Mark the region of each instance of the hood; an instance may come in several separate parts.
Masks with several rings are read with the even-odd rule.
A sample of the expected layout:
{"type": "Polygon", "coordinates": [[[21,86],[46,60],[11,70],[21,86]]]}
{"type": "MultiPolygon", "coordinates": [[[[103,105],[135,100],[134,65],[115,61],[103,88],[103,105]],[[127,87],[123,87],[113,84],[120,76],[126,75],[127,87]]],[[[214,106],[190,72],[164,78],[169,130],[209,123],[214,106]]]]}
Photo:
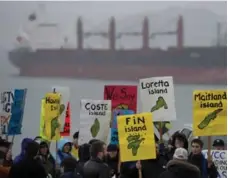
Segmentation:
{"type": "Polygon", "coordinates": [[[62,152],[63,148],[66,143],[68,143],[72,144],[73,143],[69,140],[64,138],[65,139],[60,139],[58,142],[58,150],[62,152]]]}
{"type": "Polygon", "coordinates": [[[84,144],[80,146],[78,151],[79,161],[84,162],[88,161],[90,158],[90,149],[91,145],[89,144],[84,144]]]}
{"type": "Polygon", "coordinates": [[[49,154],[50,153],[49,148],[49,144],[47,142],[43,141],[41,143],[40,141],[39,148],[39,149],[43,147],[47,147],[48,151],[47,149],[47,154],[49,154]]]}
{"type": "Polygon", "coordinates": [[[200,173],[199,169],[195,166],[191,164],[186,161],[172,160],[170,161],[169,161],[167,165],[167,169],[168,171],[173,173],[176,177],[178,177],[183,178],[181,177],[190,178],[194,178],[192,177],[196,178],[200,177],[200,173]]]}
{"type": "Polygon", "coordinates": [[[29,143],[33,142],[33,139],[28,138],[24,138],[22,141],[21,146],[21,154],[24,154],[25,151],[27,146],[28,146],[29,143]]]}

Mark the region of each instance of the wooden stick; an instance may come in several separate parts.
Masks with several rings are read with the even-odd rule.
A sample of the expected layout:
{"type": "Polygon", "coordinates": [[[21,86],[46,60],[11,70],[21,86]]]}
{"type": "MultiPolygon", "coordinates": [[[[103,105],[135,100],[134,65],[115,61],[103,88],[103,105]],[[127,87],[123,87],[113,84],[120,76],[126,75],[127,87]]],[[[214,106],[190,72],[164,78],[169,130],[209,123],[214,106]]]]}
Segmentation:
{"type": "Polygon", "coordinates": [[[160,143],[163,143],[163,139],[162,128],[162,120],[159,124],[159,131],[160,139],[160,143]]]}
{"type": "Polygon", "coordinates": [[[211,136],[208,136],[208,151],[207,155],[208,157],[208,161],[211,161],[212,160],[211,151],[211,136]]]}

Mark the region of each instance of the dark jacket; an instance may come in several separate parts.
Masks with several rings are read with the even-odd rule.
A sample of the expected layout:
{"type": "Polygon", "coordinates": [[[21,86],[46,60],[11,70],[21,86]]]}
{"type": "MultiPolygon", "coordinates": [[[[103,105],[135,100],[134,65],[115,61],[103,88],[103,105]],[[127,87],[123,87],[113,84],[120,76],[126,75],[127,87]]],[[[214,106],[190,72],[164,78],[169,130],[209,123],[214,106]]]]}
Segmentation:
{"type": "Polygon", "coordinates": [[[75,172],[67,172],[63,173],[60,177],[61,178],[82,178],[82,177],[79,173],[75,172]]]}
{"type": "Polygon", "coordinates": [[[98,158],[92,158],[84,164],[83,173],[83,178],[111,178],[110,171],[110,170],[107,164],[106,164],[98,158]]]}
{"type": "Polygon", "coordinates": [[[46,142],[41,142],[40,145],[40,147],[44,146],[47,147],[48,150],[47,155],[42,155],[41,152],[38,153],[40,160],[45,169],[47,173],[52,175],[53,178],[55,175],[55,161],[54,157],[50,154],[49,147],[48,143],[46,142]]]}
{"type": "Polygon", "coordinates": [[[142,169],[142,174],[143,178],[149,178],[153,177],[154,178],[158,178],[163,171],[164,173],[165,169],[166,162],[165,159],[164,161],[162,156],[157,156],[157,158],[155,159],[147,160],[143,160],[141,161],[142,169]]]}
{"type": "Polygon", "coordinates": [[[40,163],[41,162],[32,158],[27,158],[23,160],[22,160],[18,163],[14,164],[11,168],[9,173],[8,178],[46,178],[47,176],[46,172],[44,168],[40,163]]]}
{"type": "Polygon", "coordinates": [[[136,162],[134,161],[130,161],[132,162],[122,162],[120,168],[120,178],[138,178],[139,174],[138,173],[138,169],[136,167],[136,162]]]}
{"type": "Polygon", "coordinates": [[[208,168],[208,163],[207,158],[206,160],[203,154],[195,155],[194,155],[191,153],[188,158],[188,162],[198,167],[200,171],[201,175],[201,178],[217,178],[218,174],[218,172],[214,164],[210,167],[212,168],[208,168]]]}
{"type": "Polygon", "coordinates": [[[108,155],[106,156],[105,161],[109,167],[111,172],[112,177],[113,176],[116,175],[117,177],[118,169],[118,162],[119,164],[118,160],[119,156],[117,153],[117,156],[113,158],[112,158],[108,155]]]}
{"type": "Polygon", "coordinates": [[[172,160],[168,162],[166,171],[161,174],[159,178],[200,178],[200,173],[199,169],[195,166],[187,162],[183,161],[176,160],[172,160]]]}
{"type": "Polygon", "coordinates": [[[92,145],[85,143],[87,144],[84,144],[79,147],[78,154],[79,159],[77,169],[81,176],[82,175],[83,177],[83,168],[85,163],[90,160],[90,146],[92,145]]]}
{"type": "Polygon", "coordinates": [[[39,144],[35,143],[37,142],[32,141],[30,144],[29,142],[25,151],[25,154],[22,160],[17,163],[13,164],[9,172],[9,174],[8,178],[46,178],[47,176],[45,169],[40,162],[40,160],[35,159],[35,155],[36,156],[39,149],[39,144]]]}

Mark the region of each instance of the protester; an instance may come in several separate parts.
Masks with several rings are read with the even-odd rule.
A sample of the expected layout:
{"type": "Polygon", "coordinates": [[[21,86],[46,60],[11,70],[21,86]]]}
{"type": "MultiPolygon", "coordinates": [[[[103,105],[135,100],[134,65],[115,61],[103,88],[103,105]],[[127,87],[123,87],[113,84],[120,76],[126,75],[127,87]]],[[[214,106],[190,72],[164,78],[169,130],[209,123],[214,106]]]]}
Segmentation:
{"type": "Polygon", "coordinates": [[[12,164],[12,155],[10,150],[9,149],[11,145],[11,143],[6,141],[6,140],[1,139],[0,142],[0,178],[7,178],[8,176],[8,172],[9,174],[10,167],[12,164]]]}
{"type": "Polygon", "coordinates": [[[138,171],[138,167],[137,169],[136,164],[137,162],[135,161],[131,161],[127,162],[121,162],[120,171],[120,178],[138,178],[139,176],[138,171]]]}
{"type": "Polygon", "coordinates": [[[184,149],[188,150],[188,141],[185,135],[181,133],[177,132],[172,136],[172,140],[171,143],[172,147],[168,152],[166,156],[167,156],[167,161],[172,160],[173,155],[177,147],[178,148],[186,148],[184,149]]]}
{"type": "Polygon", "coordinates": [[[166,171],[165,171],[158,177],[161,178],[200,178],[200,173],[199,169],[195,166],[187,162],[188,158],[188,153],[186,149],[182,148],[177,148],[173,156],[173,160],[171,160],[168,162],[166,171]]]}
{"type": "Polygon", "coordinates": [[[215,166],[211,160],[208,161],[204,156],[202,153],[203,143],[200,139],[193,139],[191,143],[191,148],[192,150],[188,158],[188,161],[199,168],[201,176],[201,178],[217,178],[218,174],[217,170],[215,166]]]}
{"type": "Polygon", "coordinates": [[[104,159],[107,153],[105,143],[101,141],[95,141],[97,142],[93,142],[90,149],[90,153],[91,157],[90,160],[85,163],[83,170],[83,178],[111,178],[110,170],[107,164],[104,163],[104,159]]]}
{"type": "Polygon", "coordinates": [[[106,157],[106,162],[111,170],[111,176],[114,176],[114,174],[117,178],[119,174],[118,168],[119,160],[118,148],[117,145],[110,144],[109,146],[108,144],[107,151],[108,153],[106,157]]]}
{"type": "Polygon", "coordinates": [[[78,160],[78,142],[79,132],[77,132],[79,131],[75,132],[73,136],[73,140],[72,151],[71,152],[72,156],[78,160]]]}
{"type": "Polygon", "coordinates": [[[19,155],[15,157],[15,159],[13,161],[14,164],[19,162],[23,159],[25,154],[25,150],[28,144],[34,141],[33,140],[33,139],[28,138],[24,138],[22,141],[21,146],[21,151],[19,155]]]}
{"type": "Polygon", "coordinates": [[[87,143],[91,145],[95,142],[98,141],[101,141],[97,139],[92,139],[87,143]]]}
{"type": "Polygon", "coordinates": [[[165,171],[165,168],[167,161],[164,155],[160,154],[159,147],[157,143],[156,146],[156,159],[144,160],[137,164],[141,164],[141,169],[143,178],[149,178],[153,177],[154,178],[158,178],[161,173],[165,171]]]}
{"type": "Polygon", "coordinates": [[[40,144],[39,151],[39,153],[38,154],[41,160],[41,162],[45,169],[47,173],[51,175],[53,178],[55,175],[55,160],[52,155],[51,155],[49,150],[49,146],[47,142],[42,141],[40,144]]]}
{"type": "Polygon", "coordinates": [[[79,157],[78,166],[77,168],[81,176],[82,175],[83,177],[83,168],[85,163],[90,160],[90,149],[91,145],[86,143],[82,145],[79,147],[78,155],[79,157]]]}
{"type": "Polygon", "coordinates": [[[32,141],[27,144],[24,155],[20,161],[12,165],[11,169],[10,169],[8,178],[47,178],[47,174],[43,166],[41,165],[39,160],[35,159],[39,150],[39,144],[34,141],[32,141]]]}
{"type": "Polygon", "coordinates": [[[77,168],[77,160],[75,158],[71,157],[68,157],[64,159],[61,164],[62,176],[61,174],[60,178],[82,178],[82,177],[76,168],[77,168]]]}
{"type": "Polygon", "coordinates": [[[57,153],[56,162],[59,166],[61,164],[62,160],[68,157],[72,157],[71,152],[72,148],[72,144],[68,139],[62,138],[64,139],[60,139],[60,141],[58,143],[58,148],[57,153]]]}
{"type": "Polygon", "coordinates": [[[214,139],[213,145],[212,145],[214,150],[227,150],[225,148],[225,144],[223,140],[221,139],[216,139],[215,141],[214,139]]]}

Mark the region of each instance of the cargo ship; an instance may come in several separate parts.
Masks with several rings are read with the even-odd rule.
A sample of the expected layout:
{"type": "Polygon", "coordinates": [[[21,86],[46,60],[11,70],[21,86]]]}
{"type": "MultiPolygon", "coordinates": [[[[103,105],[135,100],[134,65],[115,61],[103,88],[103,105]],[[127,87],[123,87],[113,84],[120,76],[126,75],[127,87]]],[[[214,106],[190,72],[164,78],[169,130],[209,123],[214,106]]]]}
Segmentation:
{"type": "MultiPolygon", "coordinates": [[[[52,39],[51,43],[46,43],[38,38],[35,48],[30,39],[30,45],[20,45],[9,52],[9,61],[20,70],[19,76],[40,77],[53,77],[83,79],[138,81],[141,78],[145,78],[159,76],[173,76],[175,84],[210,84],[225,85],[227,80],[227,46],[199,47],[185,47],[183,38],[184,32],[184,21],[182,16],[179,16],[176,27],[173,31],[167,31],[150,33],[149,25],[149,21],[146,16],[143,20],[141,32],[121,32],[117,33],[115,19],[113,16],[109,22],[109,30],[106,32],[98,32],[84,31],[82,18],[78,18],[76,32],[77,49],[67,47],[67,38],[63,39],[64,43],[57,45],[61,39],[53,33],[47,31],[46,38],[52,39]],[[151,38],[161,35],[176,35],[176,47],[170,47],[166,50],[155,48],[157,49],[150,48],[149,42],[151,38]],[[142,48],[138,49],[116,49],[116,40],[124,36],[142,36],[142,48]],[[109,40],[109,49],[88,49],[84,48],[84,39],[92,36],[101,36],[109,40]]],[[[58,32],[58,25],[44,22],[36,25],[33,29],[53,29],[58,32]]],[[[18,43],[22,43],[24,37],[18,36],[17,39],[18,43]]],[[[36,16],[32,15],[28,19],[33,20],[36,16]]]]}

